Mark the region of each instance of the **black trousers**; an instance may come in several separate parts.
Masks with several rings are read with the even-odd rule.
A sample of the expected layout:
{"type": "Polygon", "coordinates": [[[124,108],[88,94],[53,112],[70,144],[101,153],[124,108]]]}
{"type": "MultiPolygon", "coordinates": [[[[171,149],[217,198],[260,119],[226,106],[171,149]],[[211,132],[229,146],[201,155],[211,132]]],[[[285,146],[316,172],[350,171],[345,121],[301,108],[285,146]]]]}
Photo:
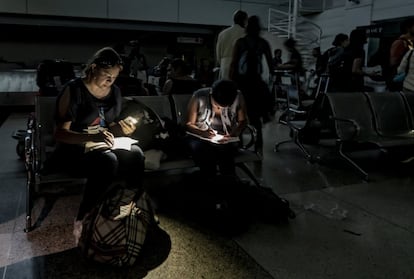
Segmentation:
{"type": "Polygon", "coordinates": [[[73,149],[62,150],[58,153],[61,164],[78,176],[86,177],[87,179],[82,198],[76,219],[80,220],[95,206],[97,202],[108,189],[111,184],[117,180],[124,181],[127,187],[133,189],[139,189],[142,185],[142,180],[144,169],[144,156],[141,148],[136,145],[132,145],[130,151],[120,149],[112,150],[97,150],[85,153],[77,151],[73,149]]]}
{"type": "Polygon", "coordinates": [[[212,178],[217,175],[217,166],[219,171],[223,175],[235,175],[235,163],[234,158],[238,148],[237,143],[219,144],[210,143],[206,141],[190,136],[187,139],[188,145],[193,159],[197,165],[200,169],[202,176],[206,178],[212,178]]]}

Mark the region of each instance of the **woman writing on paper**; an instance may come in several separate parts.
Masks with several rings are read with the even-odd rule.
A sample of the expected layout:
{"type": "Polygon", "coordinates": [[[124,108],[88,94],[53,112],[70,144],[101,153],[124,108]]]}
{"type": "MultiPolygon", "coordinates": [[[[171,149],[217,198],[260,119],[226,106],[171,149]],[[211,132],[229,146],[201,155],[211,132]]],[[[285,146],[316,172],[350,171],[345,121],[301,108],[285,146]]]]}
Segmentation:
{"type": "Polygon", "coordinates": [[[188,140],[193,159],[200,168],[202,175],[209,178],[214,177],[217,173],[217,165],[221,174],[228,175],[235,175],[235,169],[234,156],[239,144],[235,141],[246,126],[247,122],[246,108],[243,96],[237,89],[236,85],[233,81],[227,80],[220,80],[215,82],[211,88],[203,88],[195,92],[190,100],[188,107],[188,119],[186,126],[189,135],[188,140]]]}
{"type": "Polygon", "coordinates": [[[97,51],[86,66],[83,76],[69,82],[58,97],[56,111],[56,127],[55,136],[57,147],[53,157],[59,166],[67,170],[73,170],[87,179],[83,196],[75,222],[74,231],[75,241],[80,236],[82,220],[86,214],[93,208],[100,195],[105,192],[114,179],[122,177],[129,188],[137,188],[141,186],[141,180],[144,168],[144,158],[141,149],[136,145],[130,145],[127,149],[113,149],[116,138],[130,135],[135,129],[134,120],[129,117],[122,119],[118,119],[121,111],[122,99],[119,88],[113,84],[123,66],[121,57],[111,48],[104,48],[97,51]]]}

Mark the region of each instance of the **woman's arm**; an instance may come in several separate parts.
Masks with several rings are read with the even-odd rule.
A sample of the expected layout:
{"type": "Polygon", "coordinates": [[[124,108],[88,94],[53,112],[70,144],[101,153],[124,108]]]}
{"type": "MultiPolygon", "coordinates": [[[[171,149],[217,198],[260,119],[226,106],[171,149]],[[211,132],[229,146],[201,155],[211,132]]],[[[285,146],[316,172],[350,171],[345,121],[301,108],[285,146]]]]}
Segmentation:
{"type": "Polygon", "coordinates": [[[408,57],[411,51],[410,49],[403,57],[399,65],[398,64],[397,73],[404,73],[406,70],[408,61],[408,57]]]}
{"type": "Polygon", "coordinates": [[[400,60],[403,55],[400,55],[405,52],[407,48],[407,42],[400,38],[393,42],[390,48],[390,61],[389,59],[390,66],[394,69],[396,69],[398,66],[401,60],[400,60]]]}
{"type": "Polygon", "coordinates": [[[362,69],[362,58],[358,58],[360,57],[353,59],[352,70],[352,74],[363,75],[365,74],[362,69]]]}
{"type": "Polygon", "coordinates": [[[58,123],[55,130],[55,137],[56,141],[69,144],[83,144],[90,141],[95,142],[105,142],[112,147],[113,141],[113,136],[111,132],[105,131],[95,134],[82,133],[76,132],[70,129],[71,121],[66,121],[68,122],[58,123]]]}
{"type": "Polygon", "coordinates": [[[193,95],[191,98],[189,102],[188,109],[187,108],[188,112],[186,127],[189,132],[199,135],[206,138],[210,138],[214,136],[216,136],[215,135],[214,131],[210,128],[206,130],[203,130],[199,128],[196,124],[197,116],[198,104],[196,99],[193,95]]]}
{"type": "Polygon", "coordinates": [[[360,75],[363,76],[367,76],[372,77],[378,75],[374,72],[365,72],[362,68],[363,63],[362,58],[356,58],[353,60],[352,69],[352,74],[360,75]]]}

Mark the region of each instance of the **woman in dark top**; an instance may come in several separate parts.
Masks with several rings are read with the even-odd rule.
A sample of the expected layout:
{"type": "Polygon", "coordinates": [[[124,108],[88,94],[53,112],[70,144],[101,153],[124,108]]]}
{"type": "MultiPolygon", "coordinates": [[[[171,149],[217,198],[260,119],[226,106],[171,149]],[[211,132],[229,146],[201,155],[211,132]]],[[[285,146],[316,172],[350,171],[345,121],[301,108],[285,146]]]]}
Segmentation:
{"type": "Polygon", "coordinates": [[[365,53],[364,46],[367,42],[367,38],[366,31],[362,29],[355,29],[350,33],[349,44],[345,49],[344,54],[344,87],[342,91],[357,92],[372,91],[372,88],[366,87],[364,84],[364,76],[372,77],[376,75],[375,73],[369,73],[364,71],[365,61],[365,53]]]}
{"type": "Polygon", "coordinates": [[[57,145],[54,157],[61,168],[65,168],[83,176],[87,178],[83,196],[75,222],[73,233],[77,242],[82,229],[82,219],[95,205],[100,195],[105,192],[115,178],[124,178],[128,188],[140,188],[144,166],[144,158],[141,149],[135,145],[131,145],[131,150],[117,149],[112,149],[115,137],[130,135],[135,129],[135,124],[128,119],[118,119],[121,111],[122,98],[119,88],[113,84],[122,68],[122,61],[119,55],[111,48],[104,48],[95,53],[86,67],[83,76],[68,83],[58,98],[56,110],[56,126],[55,137],[57,145]]]}

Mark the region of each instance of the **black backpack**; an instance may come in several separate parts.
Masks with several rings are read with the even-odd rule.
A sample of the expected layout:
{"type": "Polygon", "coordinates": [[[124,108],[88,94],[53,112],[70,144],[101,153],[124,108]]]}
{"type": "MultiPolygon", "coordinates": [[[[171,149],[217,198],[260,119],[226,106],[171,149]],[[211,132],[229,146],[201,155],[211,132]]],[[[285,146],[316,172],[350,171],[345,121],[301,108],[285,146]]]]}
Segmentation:
{"type": "Polygon", "coordinates": [[[238,63],[238,75],[247,75],[254,74],[252,75],[258,74],[258,75],[262,74],[263,70],[262,63],[262,54],[259,50],[258,46],[258,42],[252,43],[245,39],[244,41],[243,48],[238,63]]]}
{"type": "Polygon", "coordinates": [[[330,75],[339,75],[343,73],[344,72],[345,56],[345,52],[343,48],[339,47],[334,47],[336,48],[332,48],[327,51],[328,56],[327,63],[327,70],[330,75]]]}

